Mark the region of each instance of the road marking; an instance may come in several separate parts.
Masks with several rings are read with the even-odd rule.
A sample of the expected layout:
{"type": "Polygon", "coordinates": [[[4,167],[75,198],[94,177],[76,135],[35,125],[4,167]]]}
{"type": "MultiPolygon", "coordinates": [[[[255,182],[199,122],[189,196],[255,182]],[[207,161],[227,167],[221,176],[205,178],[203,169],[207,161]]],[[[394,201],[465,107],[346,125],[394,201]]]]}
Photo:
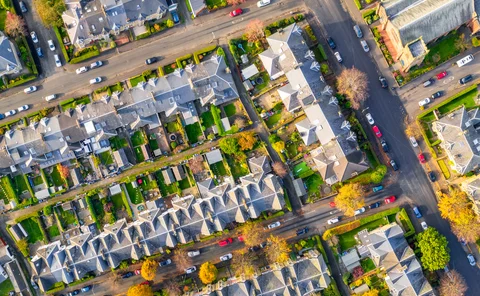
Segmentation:
{"type": "Polygon", "coordinates": [[[452,81],[453,79],[454,81],[454,76],[450,76],[449,78],[443,81],[443,84],[446,84],[452,81]]]}

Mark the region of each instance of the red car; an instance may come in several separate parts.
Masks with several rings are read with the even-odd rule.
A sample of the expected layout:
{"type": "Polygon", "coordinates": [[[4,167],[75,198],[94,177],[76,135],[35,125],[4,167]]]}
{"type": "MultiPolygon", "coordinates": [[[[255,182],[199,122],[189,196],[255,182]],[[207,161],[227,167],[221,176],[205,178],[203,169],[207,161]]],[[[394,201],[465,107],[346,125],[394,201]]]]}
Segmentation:
{"type": "Polygon", "coordinates": [[[447,72],[446,71],[442,71],[444,72],[441,72],[436,75],[437,79],[439,79],[439,80],[447,76],[447,72]]]}
{"type": "Polygon", "coordinates": [[[134,271],[135,275],[140,275],[141,274],[141,270],[139,269],[138,269],[134,271]]]}
{"type": "Polygon", "coordinates": [[[378,138],[382,137],[382,134],[377,126],[376,125],[372,127],[373,130],[375,134],[378,138]]]}
{"type": "Polygon", "coordinates": [[[418,154],[418,158],[421,164],[422,162],[422,164],[426,163],[425,156],[424,157],[423,153],[419,153],[421,154],[418,154]]]}
{"type": "Polygon", "coordinates": [[[335,202],[330,202],[329,205],[331,208],[335,208],[336,206],[335,202]]]}
{"type": "Polygon", "coordinates": [[[240,235],[239,237],[238,235],[238,240],[241,242],[243,242],[245,238],[244,235],[240,235]]]}
{"type": "Polygon", "coordinates": [[[386,204],[393,203],[396,199],[396,197],[395,196],[391,196],[387,198],[384,199],[386,200],[384,200],[386,204]]]}
{"type": "Polygon", "coordinates": [[[232,243],[233,241],[233,239],[231,238],[226,239],[221,241],[219,241],[218,245],[224,247],[222,246],[227,246],[227,245],[232,243]]]}
{"type": "Polygon", "coordinates": [[[244,11],[240,8],[237,9],[229,13],[230,17],[234,17],[242,14],[243,12],[244,11]]]}

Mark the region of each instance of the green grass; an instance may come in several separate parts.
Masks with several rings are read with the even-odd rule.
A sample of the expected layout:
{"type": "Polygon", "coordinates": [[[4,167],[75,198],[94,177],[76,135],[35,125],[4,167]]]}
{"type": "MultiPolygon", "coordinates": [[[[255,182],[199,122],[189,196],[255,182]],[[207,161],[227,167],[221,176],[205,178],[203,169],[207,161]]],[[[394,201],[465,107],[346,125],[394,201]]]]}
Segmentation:
{"type": "Polygon", "coordinates": [[[50,239],[51,239],[56,236],[60,235],[60,232],[58,226],[55,224],[50,227],[46,229],[48,235],[50,239]]]}
{"type": "Polygon", "coordinates": [[[285,149],[287,154],[288,158],[291,159],[298,155],[298,149],[299,145],[297,143],[293,142],[292,142],[288,144],[287,144],[285,149]]]}
{"type": "Polygon", "coordinates": [[[25,179],[23,175],[17,175],[13,180],[14,185],[18,195],[22,194],[24,192],[29,190],[25,179]]]}
{"type": "Polygon", "coordinates": [[[168,122],[167,124],[167,128],[166,126],[168,133],[174,133],[178,131],[179,130],[177,121],[172,121],[174,122],[168,122]]]}
{"type": "Polygon", "coordinates": [[[166,196],[170,194],[179,193],[180,191],[180,189],[177,182],[175,182],[169,185],[166,185],[161,171],[157,171],[155,174],[157,180],[158,188],[160,189],[161,195],[165,197],[166,196]]]}
{"type": "Polygon", "coordinates": [[[429,48],[429,53],[425,57],[424,64],[434,63],[433,58],[436,54],[440,54],[440,61],[435,64],[440,64],[445,61],[458,54],[459,52],[455,45],[455,41],[459,38],[459,34],[457,32],[453,32],[448,35],[442,39],[437,42],[436,44],[429,48]]]}
{"type": "Polygon", "coordinates": [[[159,145],[156,139],[156,135],[155,134],[151,134],[149,137],[149,145],[152,151],[159,149],[159,145]]]}
{"type": "Polygon", "coordinates": [[[20,223],[24,229],[28,234],[27,240],[29,244],[33,244],[38,241],[42,241],[43,239],[43,235],[39,224],[31,217],[20,222],[20,223]]]}
{"type": "Polygon", "coordinates": [[[184,190],[189,188],[193,185],[191,185],[189,180],[187,176],[185,179],[178,181],[178,188],[181,188],[179,189],[184,190]]]}
{"type": "Polygon", "coordinates": [[[250,173],[247,163],[244,161],[240,162],[233,157],[232,155],[226,154],[225,156],[228,164],[230,168],[232,174],[235,180],[237,180],[241,177],[246,175],[250,173]]]}
{"type": "Polygon", "coordinates": [[[202,124],[205,128],[209,128],[215,124],[211,111],[207,111],[203,113],[200,116],[202,120],[202,124]]]}
{"type": "Polygon", "coordinates": [[[275,126],[281,118],[282,117],[282,113],[280,112],[275,114],[274,114],[267,119],[266,122],[268,128],[271,128],[275,126]]]}
{"type": "Polygon", "coordinates": [[[205,2],[208,7],[212,7],[216,6],[218,7],[222,6],[225,6],[225,0],[205,0],[205,2]]]}
{"type": "Polygon", "coordinates": [[[360,263],[365,273],[369,272],[370,271],[375,269],[376,267],[372,259],[370,258],[366,258],[362,260],[361,259],[360,263]]]}
{"type": "Polygon", "coordinates": [[[135,149],[134,147],[135,156],[138,163],[142,162],[146,159],[145,158],[141,148],[140,147],[136,147],[135,149]]]}
{"type": "Polygon", "coordinates": [[[125,184],[126,186],[127,191],[131,201],[134,204],[139,204],[144,202],[143,196],[138,187],[134,187],[131,182],[125,184]]]}
{"type": "MultiPolygon", "coordinates": [[[[4,31],[5,25],[5,23],[7,11],[3,9],[0,9],[0,31],[4,31]]],[[[4,294],[1,295],[8,295],[8,293],[4,294]]]]}
{"type": "Polygon", "coordinates": [[[158,185],[156,180],[155,179],[151,181],[146,177],[142,177],[142,184],[139,186],[144,190],[149,190],[153,189],[158,188],[158,185]]]}
{"type": "Polygon", "coordinates": [[[190,143],[193,144],[198,142],[198,139],[201,135],[202,137],[202,131],[199,123],[197,121],[196,123],[188,125],[185,126],[185,130],[190,143]]]}
{"type": "Polygon", "coordinates": [[[15,200],[16,198],[16,192],[12,186],[12,184],[9,176],[5,176],[0,179],[0,198],[5,200],[6,204],[7,203],[11,200],[15,200]]]}
{"type": "Polygon", "coordinates": [[[128,146],[128,141],[125,139],[118,136],[115,136],[111,138],[110,137],[109,141],[112,148],[115,151],[127,146],[128,146]]]}
{"type": "Polygon", "coordinates": [[[101,153],[100,152],[99,156],[101,163],[107,166],[111,164],[113,164],[114,160],[113,159],[112,153],[110,151],[106,151],[101,153]]]}
{"type": "Polygon", "coordinates": [[[320,185],[323,184],[323,180],[319,173],[315,173],[309,176],[304,179],[303,180],[307,188],[308,194],[311,195],[315,195],[320,193],[320,185]]]}
{"type": "Polygon", "coordinates": [[[232,104],[229,104],[224,107],[224,111],[225,111],[227,117],[228,117],[232,116],[236,114],[236,108],[234,103],[230,103],[232,104]]]}
{"type": "Polygon", "coordinates": [[[136,131],[131,137],[131,139],[133,147],[136,147],[142,145],[146,143],[146,140],[144,135],[142,131],[136,131]]]}
{"type": "Polygon", "coordinates": [[[60,173],[58,170],[57,166],[54,166],[51,174],[50,175],[51,178],[55,186],[59,187],[60,186],[64,186],[66,182],[65,181],[60,174],[60,173]]]}
{"type": "MultiPolygon", "coordinates": [[[[0,284],[0,295],[9,295],[10,290],[11,291],[14,291],[14,287],[10,279],[7,279],[1,283],[0,284]]],[[[0,12],[2,11],[1,9],[0,12]]],[[[3,31],[3,28],[2,29],[3,31]]]]}
{"type": "Polygon", "coordinates": [[[267,72],[265,71],[263,72],[260,73],[260,74],[263,80],[263,83],[255,85],[255,89],[258,91],[260,91],[267,87],[270,81],[270,78],[267,72]]]}
{"type": "Polygon", "coordinates": [[[388,220],[384,218],[380,218],[380,219],[372,221],[361,226],[351,231],[345,233],[338,236],[341,249],[344,251],[356,245],[356,241],[354,237],[358,232],[364,229],[368,229],[370,231],[379,227],[380,226],[388,224],[388,220]]]}
{"type": "Polygon", "coordinates": [[[132,87],[133,87],[137,86],[141,81],[146,82],[145,77],[143,75],[140,75],[130,78],[130,83],[132,87]]]}
{"type": "Polygon", "coordinates": [[[65,226],[65,227],[72,224],[77,224],[77,221],[75,215],[72,210],[64,211],[61,207],[57,207],[60,219],[61,219],[63,223],[61,224],[65,226]]]}
{"type": "MultiPolygon", "coordinates": [[[[457,107],[465,104],[465,108],[470,109],[476,107],[475,100],[478,94],[478,92],[477,87],[469,92],[457,98],[442,106],[438,108],[441,114],[445,114],[451,111],[457,107]]],[[[433,113],[432,114],[434,117],[433,113]]]]}
{"type": "Polygon", "coordinates": [[[295,178],[306,178],[314,173],[312,169],[309,167],[305,161],[303,161],[295,166],[293,169],[293,173],[295,178]]]}
{"type": "Polygon", "coordinates": [[[111,196],[111,200],[115,208],[114,212],[121,210],[125,206],[122,199],[121,193],[120,193],[113,196],[111,196]]]}
{"type": "Polygon", "coordinates": [[[43,179],[41,175],[38,175],[34,177],[33,180],[34,185],[36,186],[40,185],[44,183],[43,179]]]}
{"type": "Polygon", "coordinates": [[[168,64],[163,67],[164,74],[166,75],[174,72],[176,67],[177,67],[176,63],[172,63],[172,64],[168,64]],[[175,68],[172,67],[173,64],[174,66],[175,68]]]}
{"type": "Polygon", "coordinates": [[[210,165],[210,167],[214,175],[218,176],[216,177],[223,176],[227,175],[227,173],[224,165],[221,161],[210,165]]]}

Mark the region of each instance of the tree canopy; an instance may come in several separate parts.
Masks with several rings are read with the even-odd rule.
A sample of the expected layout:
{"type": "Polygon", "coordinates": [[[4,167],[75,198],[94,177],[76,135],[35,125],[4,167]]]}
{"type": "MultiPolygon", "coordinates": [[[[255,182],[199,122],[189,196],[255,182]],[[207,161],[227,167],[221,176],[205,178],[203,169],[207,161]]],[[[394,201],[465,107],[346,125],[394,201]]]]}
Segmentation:
{"type": "Polygon", "coordinates": [[[335,203],[337,208],[343,211],[346,216],[354,216],[354,211],[364,206],[365,204],[365,200],[363,196],[363,192],[361,186],[357,183],[350,183],[346,184],[340,188],[338,193],[335,198],[335,203]]]}
{"type": "Polygon", "coordinates": [[[438,203],[438,207],[442,217],[456,224],[464,225],[472,223],[476,219],[476,215],[472,209],[472,206],[465,192],[458,190],[452,190],[449,195],[443,194],[438,203]]]}
{"type": "Polygon", "coordinates": [[[287,166],[283,163],[278,161],[273,163],[272,168],[275,173],[276,174],[280,177],[282,178],[286,176],[288,173],[287,166]]]}
{"type": "Polygon", "coordinates": [[[207,261],[201,265],[199,272],[199,277],[203,284],[209,284],[213,282],[216,278],[218,273],[218,271],[215,265],[210,262],[207,261]]]}
{"type": "Polygon", "coordinates": [[[244,242],[247,247],[250,247],[255,246],[265,241],[265,234],[262,226],[258,223],[254,223],[250,221],[248,221],[242,225],[241,232],[244,239],[244,242]]]}
{"type": "Polygon", "coordinates": [[[268,243],[265,249],[266,251],[267,259],[271,264],[276,263],[284,263],[288,261],[290,257],[291,248],[285,239],[275,236],[271,235],[268,239],[268,243]]]}
{"type": "Polygon", "coordinates": [[[420,250],[422,255],[421,258],[421,262],[425,269],[432,271],[442,269],[446,266],[450,259],[448,244],[447,239],[442,235],[433,227],[428,227],[427,229],[419,234],[417,239],[420,250]]]}
{"type": "Polygon", "coordinates": [[[244,251],[240,250],[242,251],[237,251],[233,256],[231,265],[233,269],[236,276],[241,276],[242,274],[246,276],[248,278],[252,276],[255,272],[256,266],[253,264],[255,264],[255,260],[254,255],[252,252],[244,251]]]}
{"type": "Polygon", "coordinates": [[[127,292],[127,296],[153,296],[153,292],[151,287],[149,285],[139,284],[130,287],[127,292]]]}
{"type": "Polygon", "coordinates": [[[141,274],[144,279],[150,281],[152,281],[155,277],[158,265],[158,263],[154,260],[148,259],[144,261],[141,268],[141,274]]]}
{"type": "Polygon", "coordinates": [[[245,133],[241,133],[238,137],[238,142],[240,149],[240,150],[244,151],[246,150],[250,150],[253,148],[257,141],[257,139],[254,134],[254,132],[243,132],[245,133]]]}
{"type": "Polygon", "coordinates": [[[63,26],[63,21],[61,17],[62,13],[67,9],[63,0],[45,1],[47,0],[34,0],[34,3],[36,10],[40,17],[45,27],[58,26],[63,26]]]}
{"type": "Polygon", "coordinates": [[[353,67],[349,69],[344,69],[338,77],[337,80],[337,86],[338,92],[346,96],[351,102],[353,108],[358,110],[360,108],[360,104],[368,98],[369,93],[368,82],[368,78],[366,74],[357,69],[353,67]]]}
{"type": "Polygon", "coordinates": [[[449,274],[445,273],[443,274],[440,280],[440,284],[439,291],[440,296],[464,296],[468,288],[464,279],[458,272],[454,270],[450,270],[449,274]]]}
{"type": "Polygon", "coordinates": [[[263,38],[264,34],[263,27],[264,29],[264,24],[261,20],[257,19],[254,19],[248,23],[245,29],[245,36],[248,41],[248,42],[252,42],[252,43],[260,40],[263,38]]]}
{"type": "Polygon", "coordinates": [[[7,35],[13,38],[16,38],[20,36],[26,36],[27,34],[27,30],[25,22],[22,17],[19,16],[14,13],[7,11],[7,13],[5,21],[5,25],[4,29],[7,35]]]}
{"type": "Polygon", "coordinates": [[[235,137],[225,137],[227,138],[222,138],[219,142],[219,146],[222,151],[227,154],[237,154],[240,150],[238,139],[235,137]]]}

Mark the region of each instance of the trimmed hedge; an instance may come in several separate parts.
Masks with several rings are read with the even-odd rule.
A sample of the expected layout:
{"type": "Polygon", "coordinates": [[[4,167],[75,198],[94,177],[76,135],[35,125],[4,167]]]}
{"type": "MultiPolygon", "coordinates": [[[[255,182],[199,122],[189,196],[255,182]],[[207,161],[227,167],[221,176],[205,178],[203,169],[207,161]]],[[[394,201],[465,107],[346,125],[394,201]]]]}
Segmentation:
{"type": "Polygon", "coordinates": [[[101,226],[95,211],[92,200],[91,201],[91,196],[87,195],[85,198],[85,200],[88,206],[91,216],[92,220],[96,223],[98,229],[101,229],[101,226]]]}
{"type": "Polygon", "coordinates": [[[182,63],[183,61],[191,59],[193,55],[192,54],[188,54],[181,57],[178,57],[176,60],[177,67],[180,69],[180,68],[184,68],[184,67],[182,63]]]}
{"type": "Polygon", "coordinates": [[[71,287],[81,284],[85,282],[94,278],[95,278],[95,275],[94,274],[90,274],[86,276],[79,280],[69,283],[68,286],[71,287]]]}
{"type": "Polygon", "coordinates": [[[326,252],[323,246],[321,241],[321,237],[318,235],[313,236],[313,239],[316,240],[317,246],[317,248],[323,256],[325,262],[328,264],[328,258],[326,254],[326,252]]]}
{"type": "Polygon", "coordinates": [[[93,46],[86,48],[78,52],[78,56],[76,56],[70,60],[70,63],[73,64],[79,63],[86,60],[99,55],[101,53],[100,52],[97,46],[93,45],[93,46]]]}
{"type": "Polygon", "coordinates": [[[18,86],[33,80],[37,78],[37,76],[33,74],[23,74],[25,75],[21,75],[19,80],[15,81],[12,83],[7,84],[7,88],[12,88],[16,86],[18,86]]]}
{"type": "Polygon", "coordinates": [[[161,77],[165,76],[164,71],[162,66],[159,66],[158,69],[157,73],[159,77],[161,77]]]}
{"type": "Polygon", "coordinates": [[[70,57],[66,50],[65,46],[58,27],[57,26],[53,26],[53,29],[58,41],[62,52],[65,60],[68,63],[70,61],[70,57]]]}
{"type": "Polygon", "coordinates": [[[291,212],[292,210],[291,202],[287,192],[284,188],[284,196],[285,204],[285,208],[291,212]]]}
{"type": "Polygon", "coordinates": [[[390,215],[400,212],[400,208],[399,207],[395,207],[395,208],[390,209],[377,213],[373,215],[368,216],[360,219],[360,224],[363,225],[390,215]]]}
{"type": "Polygon", "coordinates": [[[222,122],[221,121],[221,110],[216,106],[212,104],[211,107],[211,113],[213,117],[215,124],[216,125],[218,129],[218,133],[220,136],[224,136],[225,134],[225,130],[222,122]]]}
{"type": "Polygon", "coordinates": [[[54,284],[53,288],[50,289],[44,292],[48,295],[51,295],[57,292],[59,292],[65,289],[65,283],[63,282],[58,282],[54,284]]]}
{"type": "Polygon", "coordinates": [[[359,10],[363,9],[362,8],[362,4],[361,6],[360,0],[354,0],[354,2],[356,6],[358,9],[359,10]]]}
{"type": "Polygon", "coordinates": [[[404,221],[406,225],[409,229],[405,229],[406,232],[405,232],[404,236],[407,237],[415,234],[415,229],[411,221],[406,212],[405,207],[404,209],[403,207],[399,213],[400,219],[404,221]]]}
{"type": "Polygon", "coordinates": [[[196,64],[200,64],[200,62],[199,55],[203,55],[208,52],[210,52],[216,49],[217,47],[217,45],[212,45],[207,47],[206,47],[198,51],[194,52],[193,56],[196,64]]]}
{"type": "Polygon", "coordinates": [[[132,218],[133,218],[133,214],[132,209],[131,209],[129,204],[128,199],[125,193],[125,189],[123,188],[122,187],[121,193],[122,199],[126,209],[128,215],[132,218]]]}

